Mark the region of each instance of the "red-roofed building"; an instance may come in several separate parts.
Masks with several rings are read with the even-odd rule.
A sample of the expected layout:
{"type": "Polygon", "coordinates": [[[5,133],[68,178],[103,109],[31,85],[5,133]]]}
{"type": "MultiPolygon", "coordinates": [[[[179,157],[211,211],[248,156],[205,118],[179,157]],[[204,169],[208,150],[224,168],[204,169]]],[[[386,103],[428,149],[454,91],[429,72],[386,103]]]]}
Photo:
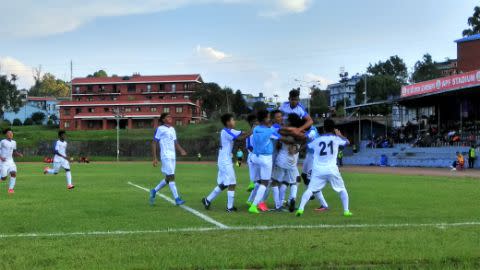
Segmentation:
{"type": "Polygon", "coordinates": [[[158,126],[159,115],[165,112],[170,113],[174,120],[174,125],[185,125],[198,123],[202,117],[202,113],[199,101],[193,101],[191,97],[197,87],[204,82],[199,74],[187,75],[142,76],[136,73],[132,76],[95,78],[76,78],[72,80],[72,100],[60,102],[60,128],[68,130],[111,129],[116,127],[114,108],[120,108],[122,112],[120,123],[120,128],[150,128],[158,126]]]}

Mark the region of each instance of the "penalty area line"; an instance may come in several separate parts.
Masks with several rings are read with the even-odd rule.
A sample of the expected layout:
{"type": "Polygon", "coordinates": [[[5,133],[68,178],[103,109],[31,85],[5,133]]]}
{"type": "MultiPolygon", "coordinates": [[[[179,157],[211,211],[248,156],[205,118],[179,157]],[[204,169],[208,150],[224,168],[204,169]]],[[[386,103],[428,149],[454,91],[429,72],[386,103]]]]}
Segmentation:
{"type": "MultiPolygon", "coordinates": [[[[185,210],[207,222],[212,224],[221,229],[229,229],[230,227],[224,224],[219,222],[208,216],[192,208],[185,205],[178,206],[185,210]]],[[[175,201],[167,196],[163,194],[159,193],[157,193],[157,195],[166,201],[174,205],[176,205],[175,201]]],[[[150,190],[144,187],[138,185],[131,182],[128,182],[128,184],[139,189],[143,190],[147,192],[150,192],[150,190]]]]}
{"type": "Polygon", "coordinates": [[[420,228],[418,227],[445,229],[451,227],[457,227],[480,226],[480,222],[464,222],[462,223],[435,223],[413,224],[409,223],[399,224],[356,224],[334,225],[323,224],[315,225],[289,225],[267,226],[231,226],[226,228],[216,227],[177,228],[158,230],[138,230],[128,231],[124,230],[110,231],[73,232],[36,233],[4,234],[0,234],[0,239],[5,238],[50,238],[61,237],[84,236],[109,236],[132,235],[164,234],[167,233],[184,233],[220,231],[255,231],[291,229],[344,229],[367,228],[389,228],[393,229],[398,228],[420,228]]]}

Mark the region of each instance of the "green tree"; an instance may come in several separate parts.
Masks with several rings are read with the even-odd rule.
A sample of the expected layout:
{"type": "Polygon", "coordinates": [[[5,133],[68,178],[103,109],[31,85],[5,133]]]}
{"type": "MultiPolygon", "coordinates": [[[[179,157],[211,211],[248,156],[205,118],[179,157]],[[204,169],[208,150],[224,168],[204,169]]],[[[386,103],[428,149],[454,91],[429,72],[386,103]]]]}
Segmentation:
{"type": "Polygon", "coordinates": [[[212,117],[216,113],[220,112],[222,107],[227,107],[226,97],[228,97],[223,93],[223,89],[216,83],[210,82],[212,83],[205,83],[199,86],[198,87],[192,97],[193,100],[198,100],[202,103],[202,108],[205,112],[208,118],[212,117]]]}
{"type": "MultiPolygon", "coordinates": [[[[375,76],[368,76],[367,81],[367,102],[371,102],[382,101],[387,100],[400,95],[401,88],[403,84],[397,80],[393,76],[387,75],[377,75],[375,76]]],[[[362,78],[359,82],[355,87],[355,92],[356,96],[355,101],[356,104],[360,104],[364,102],[364,83],[365,78],[362,78]]],[[[389,113],[389,106],[380,105],[378,106],[372,106],[366,110],[362,110],[362,112],[371,112],[377,114],[384,114],[389,113]]]]}
{"type": "Polygon", "coordinates": [[[424,55],[422,60],[416,62],[416,63],[414,67],[414,71],[411,76],[411,82],[414,83],[430,80],[438,78],[442,76],[441,71],[436,67],[431,55],[427,53],[427,54],[424,55]]]}
{"type": "Polygon", "coordinates": [[[316,115],[320,116],[329,112],[329,104],[330,96],[328,91],[322,90],[316,86],[312,86],[311,89],[310,113],[310,114],[314,116],[316,115]]]}
{"type": "Polygon", "coordinates": [[[46,115],[42,112],[36,112],[32,114],[31,117],[30,117],[33,122],[33,124],[38,125],[42,125],[44,120],[46,119],[46,115]]]}
{"type": "Polygon", "coordinates": [[[258,101],[256,102],[252,105],[253,109],[253,111],[257,112],[263,110],[265,110],[267,108],[267,104],[265,104],[265,103],[261,101],[258,101]]]}
{"type": "Polygon", "coordinates": [[[248,113],[248,108],[245,100],[241,91],[239,90],[237,90],[234,95],[233,97],[232,104],[232,109],[234,113],[238,116],[248,113]]]}
{"type": "Polygon", "coordinates": [[[464,37],[469,36],[475,35],[476,34],[480,34],[480,6],[476,6],[474,9],[474,12],[472,16],[468,18],[468,26],[469,24],[470,28],[464,30],[463,33],[462,33],[464,37]]]}
{"type": "Polygon", "coordinates": [[[408,79],[408,70],[406,65],[402,59],[396,55],[391,57],[385,61],[380,61],[374,65],[370,64],[366,71],[373,76],[381,75],[385,75],[394,77],[397,81],[401,83],[406,84],[408,79]]]}
{"type": "Polygon", "coordinates": [[[22,126],[22,123],[20,119],[16,118],[13,120],[13,126],[22,126]]]}
{"type": "Polygon", "coordinates": [[[11,110],[17,113],[22,104],[22,100],[20,94],[20,93],[15,84],[16,76],[14,76],[10,79],[5,75],[0,75],[0,115],[3,116],[3,113],[7,110],[11,110]]]}
{"type": "Polygon", "coordinates": [[[30,88],[29,93],[30,96],[37,96],[60,97],[64,97],[69,95],[70,89],[69,85],[64,81],[56,78],[53,74],[49,73],[45,73],[41,78],[36,76],[35,77],[35,84],[30,88]]]}
{"type": "Polygon", "coordinates": [[[104,70],[99,70],[97,71],[96,71],[92,74],[88,75],[87,77],[91,78],[92,77],[108,77],[108,75],[106,71],[104,70]]]}
{"type": "Polygon", "coordinates": [[[32,119],[30,118],[26,118],[23,124],[25,126],[29,126],[34,124],[32,119]]]}

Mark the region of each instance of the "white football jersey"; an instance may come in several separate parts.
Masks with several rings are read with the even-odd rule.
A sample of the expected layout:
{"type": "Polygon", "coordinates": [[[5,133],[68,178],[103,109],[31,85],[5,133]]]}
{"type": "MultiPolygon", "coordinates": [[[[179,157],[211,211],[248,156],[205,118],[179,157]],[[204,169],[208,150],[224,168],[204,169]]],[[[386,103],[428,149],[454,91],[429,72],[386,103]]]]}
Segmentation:
{"type": "Polygon", "coordinates": [[[298,103],[296,107],[292,108],[291,109],[290,102],[284,102],[279,108],[279,110],[283,113],[283,117],[284,121],[286,121],[288,117],[289,114],[296,114],[302,119],[309,115],[308,114],[306,110],[301,103],[298,103]]]}
{"type": "Polygon", "coordinates": [[[161,159],[176,159],[176,156],[175,143],[177,139],[176,132],[174,128],[170,126],[164,125],[162,125],[158,127],[157,128],[154,135],[154,140],[155,140],[160,143],[159,144],[160,150],[160,155],[161,159]]]}
{"type": "Polygon", "coordinates": [[[333,134],[325,134],[321,135],[309,143],[308,145],[314,152],[313,170],[320,169],[327,167],[337,167],[337,162],[338,150],[339,146],[345,146],[349,144],[349,141],[333,134]]]}
{"type": "Polygon", "coordinates": [[[281,143],[281,148],[277,154],[275,164],[279,167],[283,169],[294,169],[297,165],[298,161],[299,153],[292,155],[289,153],[289,149],[290,145],[283,143],[281,143]]]}
{"type": "Polygon", "coordinates": [[[8,161],[12,161],[13,159],[13,153],[17,148],[17,146],[16,141],[12,140],[4,139],[0,141],[0,156],[8,161]]]}
{"type": "Polygon", "coordinates": [[[233,151],[234,141],[243,133],[240,131],[232,129],[224,128],[220,133],[220,144],[218,158],[218,164],[221,165],[229,165],[233,164],[232,159],[232,149],[233,151]]]}
{"type": "MultiPolygon", "coordinates": [[[[54,150],[57,154],[57,151],[60,155],[67,156],[67,142],[65,141],[57,140],[55,144],[54,150]]],[[[54,158],[54,162],[59,162],[64,159],[56,154],[55,154],[54,158]]]]}

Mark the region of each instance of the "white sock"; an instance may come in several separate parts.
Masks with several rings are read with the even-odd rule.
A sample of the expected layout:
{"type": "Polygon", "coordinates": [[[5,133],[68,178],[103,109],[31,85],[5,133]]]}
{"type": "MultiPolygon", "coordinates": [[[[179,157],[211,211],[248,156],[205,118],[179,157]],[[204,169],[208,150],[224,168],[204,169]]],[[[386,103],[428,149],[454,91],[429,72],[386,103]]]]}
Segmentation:
{"type": "Polygon", "coordinates": [[[298,187],[296,184],[292,184],[294,185],[291,185],[290,190],[290,194],[289,199],[296,199],[297,195],[298,187]]]}
{"type": "Polygon", "coordinates": [[[210,202],[212,202],[222,191],[217,185],[213,190],[207,197],[206,199],[210,202]]]}
{"type": "Polygon", "coordinates": [[[272,189],[273,197],[275,205],[276,210],[277,209],[281,207],[282,205],[281,200],[280,202],[279,191],[279,187],[277,186],[275,186],[270,189],[272,189]]]}
{"type": "Polygon", "coordinates": [[[250,194],[249,199],[248,197],[248,202],[253,202],[253,201],[255,198],[259,185],[258,183],[255,183],[255,187],[250,194]]]}
{"type": "Polygon", "coordinates": [[[227,208],[229,209],[233,208],[234,204],[234,201],[235,191],[229,191],[231,190],[227,191],[227,208]]]}
{"type": "Polygon", "coordinates": [[[283,184],[281,184],[281,186],[279,188],[280,194],[279,196],[280,202],[284,203],[282,202],[284,202],[287,188],[287,185],[283,184]]]}
{"type": "Polygon", "coordinates": [[[49,169],[51,168],[47,169],[47,174],[55,174],[55,170],[53,169],[49,169]]]}
{"type": "Polygon", "coordinates": [[[349,198],[348,194],[346,190],[344,190],[339,193],[340,195],[340,196],[344,210],[345,211],[349,211],[349,198]]]}
{"type": "Polygon", "coordinates": [[[67,185],[71,185],[72,183],[72,178],[71,171],[66,171],[66,175],[67,185]]]}
{"type": "Polygon", "coordinates": [[[319,192],[315,194],[316,198],[317,198],[321,205],[322,206],[326,208],[328,208],[328,205],[323,195],[322,191],[319,191],[319,192]]]}
{"type": "Polygon", "coordinates": [[[16,177],[10,177],[9,189],[14,189],[16,182],[16,177]]]}
{"type": "Polygon", "coordinates": [[[178,192],[176,186],[175,181],[170,181],[169,184],[169,186],[171,190],[172,194],[175,199],[179,198],[178,192]]]}
{"type": "Polygon", "coordinates": [[[299,206],[298,210],[304,210],[304,208],[307,203],[310,199],[310,198],[313,194],[311,190],[307,189],[304,193],[302,197],[301,202],[299,206]]]}
{"type": "Polygon", "coordinates": [[[254,198],[253,205],[257,206],[262,200],[264,196],[265,192],[267,188],[265,185],[260,184],[256,193],[255,200],[254,198]]]}
{"type": "Polygon", "coordinates": [[[268,186],[267,186],[262,199],[261,202],[266,202],[268,199],[270,193],[271,183],[269,183],[268,186]]]}
{"type": "Polygon", "coordinates": [[[158,192],[167,184],[165,179],[164,179],[155,187],[155,191],[158,192]]]}

